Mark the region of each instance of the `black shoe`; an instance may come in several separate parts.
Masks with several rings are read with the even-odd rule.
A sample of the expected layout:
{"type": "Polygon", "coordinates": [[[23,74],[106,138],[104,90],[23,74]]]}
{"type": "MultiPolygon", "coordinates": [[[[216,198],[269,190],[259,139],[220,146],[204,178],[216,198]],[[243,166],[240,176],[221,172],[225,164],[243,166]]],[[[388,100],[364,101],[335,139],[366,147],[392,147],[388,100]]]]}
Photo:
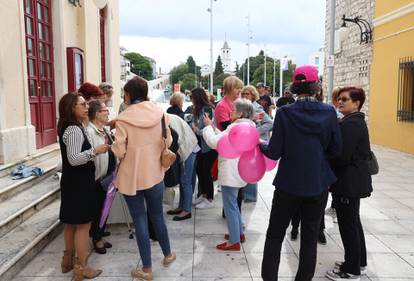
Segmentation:
{"type": "Polygon", "coordinates": [[[292,230],[291,233],[291,241],[296,241],[298,236],[298,231],[296,230],[292,230]]]}
{"type": "Polygon", "coordinates": [[[319,233],[318,238],[318,242],[323,245],[326,245],[327,243],[327,241],[324,233],[323,231],[319,233]]]}
{"type": "Polygon", "coordinates": [[[99,247],[97,246],[97,242],[94,242],[94,251],[99,254],[106,254],[107,251],[106,250],[105,246],[103,247],[99,247]]]}
{"type": "Polygon", "coordinates": [[[107,248],[112,248],[112,244],[110,242],[106,241],[104,241],[104,247],[107,248]]]}
{"type": "Polygon", "coordinates": [[[106,237],[111,235],[111,232],[107,231],[105,231],[104,233],[103,231],[102,237],[106,237]]]}
{"type": "Polygon", "coordinates": [[[184,220],[189,219],[192,217],[191,214],[191,213],[188,214],[184,216],[175,216],[173,217],[173,221],[180,221],[184,220]]]}
{"type": "Polygon", "coordinates": [[[176,209],[174,210],[170,210],[166,212],[168,215],[176,215],[182,212],[182,210],[180,209],[176,209]]]}

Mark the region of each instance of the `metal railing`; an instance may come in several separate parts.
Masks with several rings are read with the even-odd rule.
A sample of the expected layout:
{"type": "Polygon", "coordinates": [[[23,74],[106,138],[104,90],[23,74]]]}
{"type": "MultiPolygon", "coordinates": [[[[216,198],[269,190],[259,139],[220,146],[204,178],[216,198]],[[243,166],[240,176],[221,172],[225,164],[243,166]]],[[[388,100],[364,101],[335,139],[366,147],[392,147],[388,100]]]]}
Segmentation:
{"type": "Polygon", "coordinates": [[[400,59],[399,63],[398,88],[398,100],[397,121],[404,122],[414,122],[414,61],[412,57],[406,57],[400,59]]]}

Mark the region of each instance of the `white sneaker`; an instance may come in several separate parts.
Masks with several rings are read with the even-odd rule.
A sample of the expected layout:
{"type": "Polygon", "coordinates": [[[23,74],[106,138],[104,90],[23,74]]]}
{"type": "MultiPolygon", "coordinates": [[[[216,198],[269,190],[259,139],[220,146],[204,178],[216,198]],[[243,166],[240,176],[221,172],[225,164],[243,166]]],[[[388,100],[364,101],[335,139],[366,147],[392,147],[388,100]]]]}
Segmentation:
{"type": "Polygon", "coordinates": [[[204,198],[201,194],[198,198],[194,199],[192,204],[195,206],[195,205],[199,204],[204,201],[205,198],[204,198]]]}
{"type": "Polygon", "coordinates": [[[221,192],[221,186],[219,184],[217,187],[217,191],[220,192],[221,192]]]}
{"type": "Polygon", "coordinates": [[[329,279],[335,281],[346,280],[350,280],[359,281],[360,279],[360,275],[355,275],[348,273],[343,272],[338,269],[334,269],[334,270],[327,271],[326,275],[325,276],[329,279]]]}
{"type": "Polygon", "coordinates": [[[214,207],[214,206],[213,202],[211,202],[207,199],[203,198],[205,199],[200,203],[195,206],[196,209],[209,209],[214,207]]]}
{"type": "MultiPolygon", "coordinates": [[[[366,275],[367,273],[367,267],[365,266],[361,266],[360,269],[360,275],[366,275]]],[[[342,261],[336,261],[334,265],[335,265],[335,269],[339,269],[340,267],[343,263],[342,261]]]]}

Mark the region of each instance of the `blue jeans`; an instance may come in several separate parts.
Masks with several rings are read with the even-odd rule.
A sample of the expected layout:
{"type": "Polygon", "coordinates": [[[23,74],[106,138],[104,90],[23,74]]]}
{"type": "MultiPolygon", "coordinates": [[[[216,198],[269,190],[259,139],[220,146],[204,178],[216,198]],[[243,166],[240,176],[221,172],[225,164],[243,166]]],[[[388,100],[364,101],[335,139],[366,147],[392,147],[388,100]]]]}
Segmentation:
{"type": "Polygon", "coordinates": [[[240,210],[239,210],[237,202],[237,198],[238,194],[240,188],[225,186],[221,186],[222,192],[223,206],[229,233],[229,243],[236,243],[240,242],[240,235],[243,234],[243,228],[240,210]]]}
{"type": "Polygon", "coordinates": [[[165,257],[171,254],[169,238],[167,228],[164,220],[162,200],[163,200],[164,183],[160,182],[149,189],[138,191],[136,195],[132,196],[124,195],[126,201],[135,226],[136,239],[140,255],[143,263],[143,267],[148,268],[152,266],[151,259],[151,250],[149,237],[147,213],[147,208],[151,219],[154,226],[155,232],[163,253],[165,257]]]}
{"type": "Polygon", "coordinates": [[[256,202],[257,200],[257,190],[258,184],[256,183],[254,184],[247,184],[244,190],[244,200],[250,201],[252,202],[256,202]]]}
{"type": "Polygon", "coordinates": [[[187,212],[191,212],[192,203],[193,185],[193,173],[195,166],[196,153],[191,153],[185,161],[184,166],[181,170],[180,181],[180,191],[179,208],[187,212]]]}

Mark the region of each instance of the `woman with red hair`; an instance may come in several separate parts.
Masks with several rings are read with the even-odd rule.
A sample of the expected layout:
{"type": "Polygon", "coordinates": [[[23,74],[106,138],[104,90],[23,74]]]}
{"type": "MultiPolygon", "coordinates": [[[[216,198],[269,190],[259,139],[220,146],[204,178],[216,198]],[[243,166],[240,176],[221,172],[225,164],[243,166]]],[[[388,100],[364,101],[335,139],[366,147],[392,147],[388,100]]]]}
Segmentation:
{"type": "Polygon", "coordinates": [[[94,100],[102,99],[106,99],[106,98],[102,90],[97,86],[91,83],[87,82],[86,82],[82,84],[78,91],[81,96],[88,102],[94,100]]]}

